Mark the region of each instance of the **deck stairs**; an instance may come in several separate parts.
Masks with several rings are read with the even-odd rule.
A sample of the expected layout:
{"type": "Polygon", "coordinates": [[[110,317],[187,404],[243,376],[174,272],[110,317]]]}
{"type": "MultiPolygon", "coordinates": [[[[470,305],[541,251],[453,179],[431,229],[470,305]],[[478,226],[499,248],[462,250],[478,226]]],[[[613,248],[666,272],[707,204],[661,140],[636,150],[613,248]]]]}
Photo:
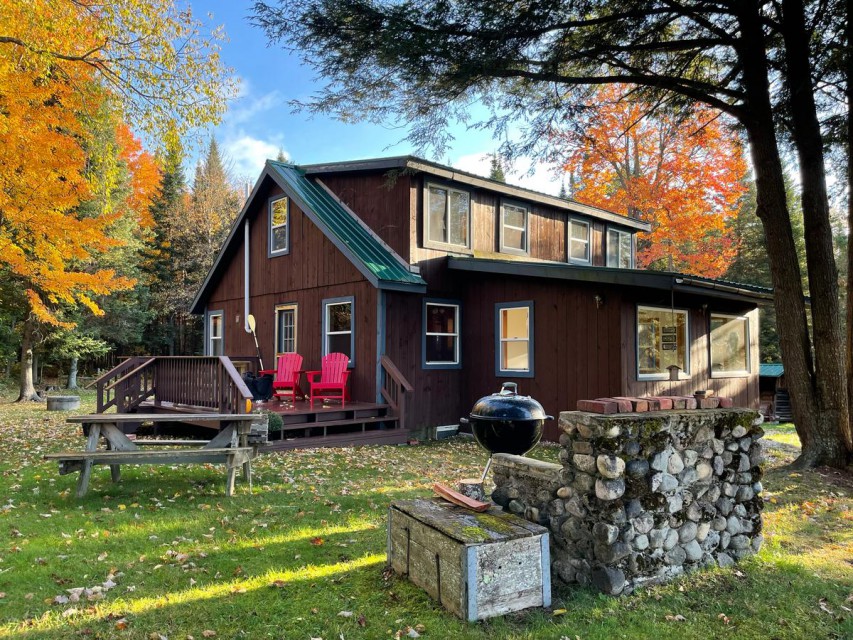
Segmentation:
{"type": "Polygon", "coordinates": [[[790,402],[790,398],[787,389],[777,389],[774,398],[774,411],[776,419],[780,422],[789,422],[793,420],[790,402]]]}

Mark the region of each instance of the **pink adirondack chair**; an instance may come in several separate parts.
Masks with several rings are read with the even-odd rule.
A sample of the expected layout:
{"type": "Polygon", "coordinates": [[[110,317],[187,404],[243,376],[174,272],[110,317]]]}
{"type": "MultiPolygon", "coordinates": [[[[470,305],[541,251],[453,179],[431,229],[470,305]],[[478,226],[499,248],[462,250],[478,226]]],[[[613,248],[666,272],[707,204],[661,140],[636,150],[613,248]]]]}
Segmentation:
{"type": "Polygon", "coordinates": [[[348,365],[350,360],[347,355],[342,353],[331,353],[323,357],[320,371],[307,371],[306,375],[309,385],[309,397],[311,409],[313,408],[315,398],[328,399],[340,399],[342,408],[345,404],[347,395],[347,383],[349,375],[348,365]]]}
{"type": "Polygon", "coordinates": [[[296,353],[284,353],[279,356],[278,360],[276,374],[273,382],[274,396],[279,399],[290,397],[290,402],[295,402],[297,395],[304,397],[304,394],[299,385],[299,379],[303,361],[303,357],[296,353]]]}

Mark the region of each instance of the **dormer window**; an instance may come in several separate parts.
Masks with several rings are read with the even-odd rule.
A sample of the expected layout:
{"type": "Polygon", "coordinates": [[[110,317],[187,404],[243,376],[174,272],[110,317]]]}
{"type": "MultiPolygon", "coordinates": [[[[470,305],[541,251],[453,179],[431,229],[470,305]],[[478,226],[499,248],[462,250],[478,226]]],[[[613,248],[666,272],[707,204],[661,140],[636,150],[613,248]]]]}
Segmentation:
{"type": "Polygon", "coordinates": [[[574,219],[569,221],[569,262],[583,264],[588,264],[591,262],[590,249],[590,224],[585,221],[574,219]]]}
{"type": "Polygon", "coordinates": [[[629,269],[634,267],[632,247],[632,234],[628,232],[610,228],[607,233],[607,267],[624,268],[629,269]]]}
{"type": "Polygon", "coordinates": [[[280,197],[270,202],[269,207],[269,255],[273,256],[287,254],[289,251],[289,198],[285,197],[280,197]]]}
{"type": "Polygon", "coordinates": [[[528,255],[528,209],[522,205],[504,202],[501,207],[501,221],[500,236],[501,252],[522,255],[528,255]]]}
{"type": "Polygon", "coordinates": [[[442,245],[438,248],[456,247],[470,249],[470,196],[468,192],[455,189],[441,185],[428,184],[426,189],[425,208],[425,231],[424,235],[427,245],[442,245]]]}

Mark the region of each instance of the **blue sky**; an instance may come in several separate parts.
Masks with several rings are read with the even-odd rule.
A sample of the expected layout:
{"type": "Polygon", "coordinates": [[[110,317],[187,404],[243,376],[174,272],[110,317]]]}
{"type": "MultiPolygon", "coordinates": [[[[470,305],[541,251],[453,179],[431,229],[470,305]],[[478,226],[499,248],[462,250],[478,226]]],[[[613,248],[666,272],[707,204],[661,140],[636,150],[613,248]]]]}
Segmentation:
{"type": "MultiPolygon", "coordinates": [[[[248,18],[252,4],[251,0],[191,0],[194,14],[203,20],[208,13],[213,25],[223,25],[229,39],[222,47],[222,59],[240,79],[240,96],[232,102],[224,120],[213,132],[230,163],[235,180],[254,182],[266,158],[274,158],[280,148],[297,163],[310,163],[413,154],[413,146],[405,139],[405,124],[384,127],[370,124],[346,124],[331,118],[292,112],[287,100],[308,96],[322,86],[322,82],[314,79],[314,72],[301,64],[298,56],[289,54],[277,46],[268,46],[263,32],[249,23],[248,18]]],[[[427,158],[475,173],[488,174],[488,154],[498,146],[487,132],[466,130],[461,126],[453,131],[456,139],[450,151],[443,157],[427,158]]],[[[553,194],[558,193],[559,185],[544,166],[530,176],[526,174],[530,163],[519,163],[518,171],[509,173],[508,182],[553,194]]]]}

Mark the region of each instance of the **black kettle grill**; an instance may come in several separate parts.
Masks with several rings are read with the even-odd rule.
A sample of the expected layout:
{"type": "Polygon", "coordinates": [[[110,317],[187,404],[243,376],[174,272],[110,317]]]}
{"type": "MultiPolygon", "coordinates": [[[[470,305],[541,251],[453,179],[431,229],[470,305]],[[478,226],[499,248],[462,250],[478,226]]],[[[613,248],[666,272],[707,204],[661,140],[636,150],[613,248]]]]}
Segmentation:
{"type": "MultiPolygon", "coordinates": [[[[541,439],[545,420],[552,420],[552,416],[546,414],[541,404],[529,396],[522,396],[517,393],[517,384],[513,382],[504,382],[501,391],[481,398],[474,405],[468,418],[460,418],[461,424],[470,424],[474,436],[479,445],[492,454],[499,453],[522,455],[531,450],[541,439]]],[[[491,462],[491,456],[481,477],[484,481],[491,462]]]]}

